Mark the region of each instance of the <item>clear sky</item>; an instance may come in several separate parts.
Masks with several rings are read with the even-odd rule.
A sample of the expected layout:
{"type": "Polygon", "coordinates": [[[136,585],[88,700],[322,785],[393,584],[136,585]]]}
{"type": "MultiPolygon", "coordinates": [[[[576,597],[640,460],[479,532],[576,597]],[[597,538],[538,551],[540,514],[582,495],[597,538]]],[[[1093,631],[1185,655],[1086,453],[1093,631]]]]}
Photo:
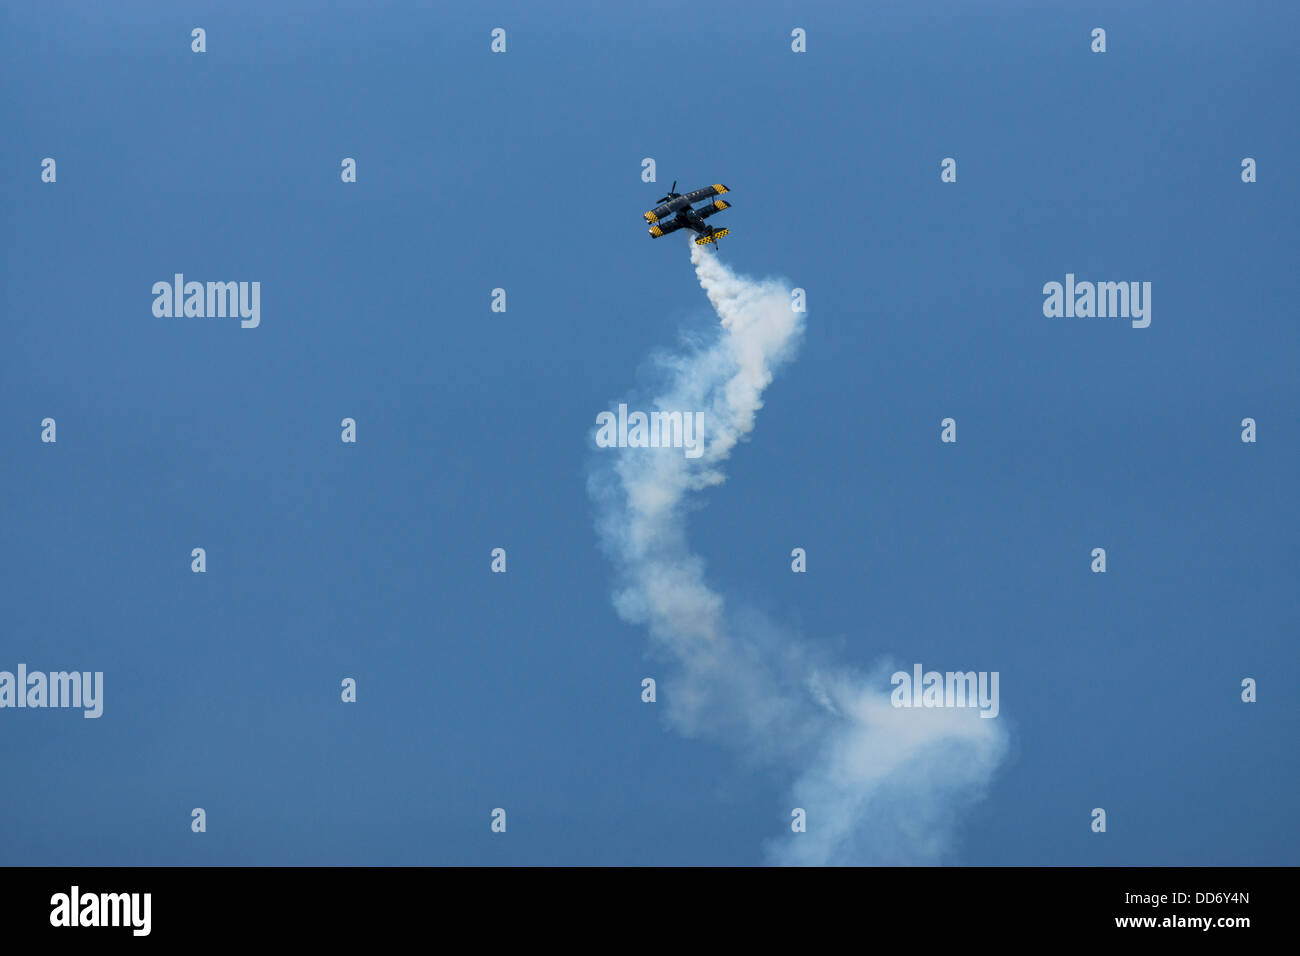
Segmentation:
{"type": "Polygon", "coordinates": [[[1293,3],[957,2],[776,4],[762,3],[5,3],[0,10],[2,289],[0,294],[0,669],[103,671],[105,712],[0,709],[0,864],[761,864],[763,842],[789,829],[789,775],[752,765],[724,742],[681,737],[639,692],[648,675],[672,698],[672,671],[612,606],[613,569],[599,547],[587,487],[595,416],[643,387],[647,357],[716,322],[679,236],[650,242],[641,215],[670,184],[730,186],[721,256],[737,274],[780,277],[808,294],[802,349],[767,391],[756,429],[691,513],[688,534],[713,589],[848,665],[998,671],[1008,752],[980,800],[961,807],[944,861],[956,864],[1300,864],[1295,809],[1300,704],[1296,256],[1300,7],[1293,3]],[[1079,279],[1152,282],[1152,324],[1043,316],[1043,283],[1079,279]],[[154,317],[152,286],[180,272],[190,279],[260,281],[262,321],[154,317]],[[492,548],[507,548],[508,573],[489,573],[492,548]],[[791,548],[807,549],[808,573],[790,573],[791,548]],[[489,831],[492,808],[508,810],[507,834],[489,831]],[[957,444],[939,442],[942,418],[957,420],[957,444]],[[340,182],[342,158],[357,159],[358,182],[340,182]],[[1107,833],[1090,832],[1092,808],[1107,809],[1107,833]],[[944,157],[957,159],[957,183],[939,182],[944,157]],[[1089,572],[1094,547],[1107,549],[1107,573],[1089,572]],[[1258,161],[1258,183],[1241,182],[1242,158],[1258,161]],[[1090,52],[1092,28],[1107,30],[1107,53],[1090,52]],[[357,443],[340,442],[342,418],[357,420],[357,443]],[[357,679],[357,703],[340,701],[342,678],[357,679]],[[207,53],[190,52],[192,28],[206,29],[207,53]],[[207,833],[191,833],[192,808],[207,810],[207,833]],[[206,548],[207,572],[191,573],[192,548],[206,548]],[[1244,417],[1257,420],[1258,442],[1239,440],[1244,417]],[[41,183],[42,158],[57,160],[57,182],[41,183]],[[1240,701],[1245,677],[1258,681],[1258,703],[1240,701]],[[490,52],[492,28],[506,29],[506,53],[490,52]],[[807,53],[791,52],[793,28],[807,30],[807,53]],[[57,420],[57,443],[41,442],[43,418],[57,420]]]}

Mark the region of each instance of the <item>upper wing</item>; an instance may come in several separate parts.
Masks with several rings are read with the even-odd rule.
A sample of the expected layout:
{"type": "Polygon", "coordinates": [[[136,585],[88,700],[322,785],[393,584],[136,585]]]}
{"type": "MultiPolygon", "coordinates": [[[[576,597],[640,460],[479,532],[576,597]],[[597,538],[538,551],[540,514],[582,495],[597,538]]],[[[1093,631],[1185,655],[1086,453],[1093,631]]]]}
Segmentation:
{"type": "Polygon", "coordinates": [[[689,192],[684,197],[689,203],[693,204],[707,198],[723,194],[729,191],[725,185],[719,183],[689,192]]]}
{"type": "Polygon", "coordinates": [[[675,217],[669,220],[652,224],[649,230],[648,230],[652,238],[657,238],[682,228],[682,223],[675,217]]]}
{"type": "Polygon", "coordinates": [[[644,214],[645,220],[650,223],[656,223],[693,202],[688,196],[680,196],[658,206],[644,214]]]}

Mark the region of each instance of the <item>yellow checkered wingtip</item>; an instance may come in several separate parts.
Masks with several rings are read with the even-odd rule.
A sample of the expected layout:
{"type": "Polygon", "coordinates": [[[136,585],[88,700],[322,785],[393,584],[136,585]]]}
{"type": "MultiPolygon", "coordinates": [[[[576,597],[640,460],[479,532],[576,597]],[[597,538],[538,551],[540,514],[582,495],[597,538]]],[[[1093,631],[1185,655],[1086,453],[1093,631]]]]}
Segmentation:
{"type": "Polygon", "coordinates": [[[717,194],[721,194],[725,193],[729,191],[725,185],[721,184],[714,184],[714,188],[717,194]]]}
{"type": "Polygon", "coordinates": [[[720,210],[724,210],[729,208],[729,204],[725,201],[721,200],[715,200],[714,205],[716,209],[720,210]]]}
{"type": "Polygon", "coordinates": [[[648,231],[652,237],[660,237],[664,234],[662,228],[654,224],[648,231]]]}
{"type": "Polygon", "coordinates": [[[647,211],[644,215],[645,221],[652,223],[657,222],[658,217],[654,213],[653,211],[647,211]]]}

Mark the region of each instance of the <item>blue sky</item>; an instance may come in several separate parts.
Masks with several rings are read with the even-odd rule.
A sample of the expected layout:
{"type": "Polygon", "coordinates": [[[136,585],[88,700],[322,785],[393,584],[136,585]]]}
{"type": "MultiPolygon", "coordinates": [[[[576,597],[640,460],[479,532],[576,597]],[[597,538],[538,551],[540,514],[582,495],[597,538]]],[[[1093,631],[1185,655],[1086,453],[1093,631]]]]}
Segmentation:
{"type": "Polygon", "coordinates": [[[104,671],[104,717],[52,710],[0,710],[0,862],[19,864],[754,864],[789,821],[789,775],[752,766],[723,742],[682,738],[639,696],[641,677],[673,673],[610,604],[613,570],[598,545],[587,486],[596,413],[645,390],[647,357],[716,322],[679,240],[648,241],[641,215],[672,182],[731,186],[721,257],[739,274],[780,277],[808,292],[802,349],[767,391],[757,428],[689,519],[711,588],[856,669],[890,661],[1001,673],[1001,718],[1012,745],[982,799],[960,809],[947,862],[958,864],[1297,864],[1297,469],[1296,183],[1299,8],[1292,4],[1003,3],[979,12],[962,3],[780,5],[769,3],[621,5],[263,4],[6,4],[0,15],[0,73],[7,107],[0,184],[5,231],[0,398],[0,669],[104,671]],[[178,272],[197,280],[260,280],[262,323],[154,317],[150,287],[178,272]],[[1153,323],[1043,317],[1041,287],[1065,277],[1152,282],[1153,323]],[[489,551],[508,548],[508,574],[489,574],[489,551]],[[939,443],[940,419],[958,420],[958,444],[939,443]],[[508,809],[507,834],[489,832],[491,808],[508,809]],[[789,572],[794,546],[808,549],[808,574],[789,572]],[[1241,678],[1258,680],[1259,703],[1239,701],[1241,678]],[[357,158],[358,183],[339,182],[342,157],[357,158]],[[342,417],[357,419],[357,444],[339,442],[342,417]],[[1107,808],[1108,833],[1090,832],[1089,811],[1107,808]],[[491,28],[507,29],[507,53],[489,52],[491,28]],[[190,573],[191,548],[207,549],[208,572],[190,573]],[[208,833],[190,833],[191,808],[207,810],[208,833]],[[358,703],[339,702],[345,676],[358,679],[358,703]],[[1259,182],[1240,182],[1244,156],[1258,160],[1259,182]],[[792,28],[807,29],[808,53],[790,52],[792,28]],[[958,182],[938,181],[945,156],[957,158],[958,182]],[[1107,29],[1108,53],[1088,51],[1096,26],[1107,29]],[[1258,443],[1238,439],[1245,416],[1258,421],[1258,443]],[[207,53],[189,51],[194,26],[207,29],[207,53]],[[58,183],[39,181],[45,156],[57,159],[58,183]],[[57,444],[39,441],[44,417],[57,419],[57,444]],[[641,182],[641,158],[656,159],[658,183],[641,182]],[[1087,568],[1097,546],[1107,548],[1107,574],[1087,568]],[[508,311],[489,311],[495,287],[507,289],[508,311]]]}

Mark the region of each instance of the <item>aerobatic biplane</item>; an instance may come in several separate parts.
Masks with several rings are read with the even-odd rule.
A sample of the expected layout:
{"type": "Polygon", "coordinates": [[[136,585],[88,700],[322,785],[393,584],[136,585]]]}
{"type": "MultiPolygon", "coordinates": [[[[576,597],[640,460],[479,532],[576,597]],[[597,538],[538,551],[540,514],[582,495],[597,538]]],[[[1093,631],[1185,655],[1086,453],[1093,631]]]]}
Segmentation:
{"type": "Polygon", "coordinates": [[[730,191],[724,184],[714,184],[684,194],[676,193],[676,180],[668,193],[657,201],[661,204],[644,214],[645,220],[651,224],[649,232],[652,238],[657,238],[684,228],[689,228],[701,235],[694,241],[699,245],[711,243],[716,244],[718,239],[729,234],[728,228],[718,229],[706,223],[706,219],[730,207],[729,203],[718,198],[700,207],[692,208],[695,203],[730,191]]]}

